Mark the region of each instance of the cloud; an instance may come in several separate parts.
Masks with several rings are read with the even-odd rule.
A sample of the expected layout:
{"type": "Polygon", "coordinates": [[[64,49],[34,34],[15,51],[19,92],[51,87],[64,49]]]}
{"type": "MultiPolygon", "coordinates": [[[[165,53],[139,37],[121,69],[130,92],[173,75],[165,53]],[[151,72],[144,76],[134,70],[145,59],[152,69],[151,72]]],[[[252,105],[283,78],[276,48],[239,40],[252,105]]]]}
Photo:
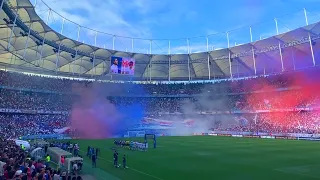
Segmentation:
{"type": "MultiPolygon", "coordinates": [[[[161,28],[165,27],[166,29],[170,29],[170,26],[175,26],[179,24],[180,23],[184,23],[186,24],[192,21],[196,20],[198,14],[197,11],[191,9],[189,6],[177,3],[173,1],[169,3],[168,2],[166,7],[165,8],[159,7],[158,8],[156,13],[149,14],[149,16],[143,19],[143,23],[149,26],[161,27],[161,28]]],[[[173,38],[178,38],[176,37],[170,37],[173,38]]],[[[167,38],[169,37],[164,37],[167,38]]]]}
{"type": "MultiPolygon", "coordinates": [[[[76,40],[78,35],[77,36],[78,26],[80,26],[80,34],[79,41],[94,45],[95,43],[99,47],[105,47],[112,48],[112,43],[113,35],[118,35],[115,39],[115,49],[126,51],[126,50],[130,51],[132,42],[131,38],[123,38],[128,37],[148,39],[153,39],[153,33],[157,26],[168,26],[183,20],[188,21],[196,18],[197,14],[196,11],[193,11],[182,5],[178,2],[164,0],[135,0],[130,3],[128,3],[122,0],[117,1],[113,0],[97,0],[93,1],[81,0],[68,0],[64,1],[56,0],[39,0],[36,6],[36,10],[40,17],[45,20],[48,14],[44,11],[51,9],[53,10],[50,15],[48,23],[50,27],[58,32],[61,31],[63,17],[66,17],[63,33],[66,36],[76,40]],[[96,33],[98,38],[96,42],[95,37],[96,33]],[[91,29],[86,29],[85,27],[89,27],[91,29]]],[[[150,41],[134,39],[134,45],[136,50],[148,48],[150,41]]]]}
{"type": "MultiPolygon", "coordinates": [[[[204,36],[204,38],[197,39],[191,39],[190,48],[192,52],[197,52],[201,50],[206,50],[206,35],[213,34],[209,39],[209,49],[214,49],[226,47],[226,37],[225,32],[234,29],[230,34],[230,45],[250,42],[249,26],[254,23],[268,21],[268,24],[263,24],[253,25],[253,40],[259,40],[261,35],[264,38],[275,34],[275,26],[272,20],[279,14],[285,14],[290,11],[288,18],[279,18],[279,26],[280,32],[286,31],[285,25],[291,30],[302,22],[303,14],[292,15],[292,11],[287,7],[287,3],[277,0],[263,1],[245,0],[242,2],[238,2],[230,0],[225,0],[217,6],[215,2],[208,2],[208,4],[199,3],[189,0],[131,0],[129,4],[127,0],[59,0],[38,0],[37,6],[38,12],[45,21],[47,13],[42,12],[49,8],[41,2],[44,1],[53,11],[49,21],[49,26],[58,32],[61,30],[62,18],[58,16],[55,12],[60,14],[76,24],[69,22],[65,23],[63,34],[73,39],[77,39],[77,35],[78,23],[82,26],[79,41],[94,45],[95,41],[96,30],[103,33],[97,33],[97,46],[101,47],[112,48],[112,43],[113,35],[128,37],[134,37],[134,50],[145,53],[149,50],[150,41],[137,38],[150,39],[169,39],[186,38],[176,43],[172,39],[171,49],[171,53],[178,52],[187,52],[186,43],[187,36],[191,37],[196,36],[204,36]],[[88,27],[95,30],[88,30],[82,27],[88,27]]],[[[131,38],[116,37],[115,41],[115,50],[131,51],[131,38]]],[[[153,45],[153,54],[161,50],[162,54],[167,52],[168,40],[153,45]]],[[[318,20],[316,16],[310,17],[310,22],[318,20]]]]}
{"type": "MultiPolygon", "coordinates": [[[[86,0],[68,0],[64,1],[50,0],[44,0],[45,3],[54,11],[52,16],[59,16],[54,14],[56,12],[71,21],[84,27],[88,27],[97,31],[106,32],[110,34],[114,34],[122,36],[139,37],[150,37],[152,36],[148,27],[142,25],[137,22],[132,22],[128,21],[125,17],[127,10],[131,10],[134,8],[133,5],[127,6],[121,6],[124,4],[119,2],[121,1],[105,0],[88,1],[86,0]]],[[[36,7],[36,9],[42,10],[46,8],[44,2],[43,4],[40,0],[36,7]]],[[[134,6],[140,6],[138,3],[134,6]]]]}
{"type": "MultiPolygon", "coordinates": [[[[81,0],[68,0],[64,1],[52,0],[39,0],[37,4],[36,9],[41,18],[45,20],[47,17],[48,13],[42,13],[46,10],[49,11],[49,7],[52,11],[49,20],[49,26],[58,32],[61,30],[63,18],[60,15],[66,18],[64,26],[63,34],[73,39],[77,39],[77,32],[79,24],[81,28],[79,41],[94,45],[95,43],[95,33],[99,38],[96,46],[103,47],[108,43],[107,47],[111,47],[113,35],[117,35],[115,49],[122,50],[131,50],[131,38],[121,38],[124,37],[128,37],[149,39],[153,39],[153,35],[152,31],[155,27],[155,25],[163,26],[169,23],[173,23],[185,19],[189,20],[196,17],[196,11],[191,11],[186,14],[187,7],[177,9],[178,3],[172,3],[172,1],[165,1],[155,0],[151,1],[147,0],[135,0],[131,3],[127,3],[123,1],[107,0],[97,0],[93,1],[81,0]],[[92,31],[83,27],[89,27],[92,31]],[[94,30],[104,33],[96,33],[94,30]]],[[[135,49],[141,49],[148,46],[149,42],[147,41],[135,40],[135,49]]]]}
{"type": "MultiPolygon", "coordinates": [[[[206,52],[207,50],[207,45],[204,43],[202,44],[198,43],[200,44],[189,45],[190,53],[195,53],[206,52]]],[[[176,46],[171,49],[171,53],[174,54],[187,54],[188,52],[188,47],[187,45],[183,45],[181,46],[176,46]]],[[[220,43],[217,43],[213,44],[209,44],[209,51],[214,50],[216,50],[224,48],[224,44],[220,43]]]]}

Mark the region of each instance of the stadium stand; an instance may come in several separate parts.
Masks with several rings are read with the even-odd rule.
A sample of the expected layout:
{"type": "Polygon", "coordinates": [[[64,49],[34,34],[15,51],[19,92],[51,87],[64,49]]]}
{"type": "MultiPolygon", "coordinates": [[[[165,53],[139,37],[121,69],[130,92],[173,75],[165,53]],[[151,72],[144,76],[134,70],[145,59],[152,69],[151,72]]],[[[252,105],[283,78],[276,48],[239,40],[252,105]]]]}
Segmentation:
{"type": "MultiPolygon", "coordinates": [[[[124,92],[132,91],[137,97],[128,97],[127,93],[117,95],[116,97],[109,97],[110,102],[115,105],[121,107],[131,106],[129,104],[137,104],[143,107],[147,116],[159,116],[159,114],[202,114],[202,116],[216,116],[212,129],[219,130],[223,129],[228,130],[249,131],[270,132],[313,132],[317,130],[317,118],[318,112],[307,109],[316,106],[319,99],[318,94],[310,94],[308,99],[303,98],[303,94],[302,87],[293,87],[287,86],[289,80],[281,75],[275,76],[235,81],[224,81],[217,83],[178,84],[168,85],[164,84],[150,85],[131,84],[129,87],[125,84],[104,83],[108,87],[116,85],[123,89],[127,90],[124,92]],[[247,116],[245,126],[240,123],[234,123],[228,124],[232,127],[222,127],[218,124],[225,119],[240,119],[247,116]],[[223,103],[227,106],[215,106],[211,104],[203,103],[201,99],[203,96],[213,102],[218,98],[223,97],[223,103]],[[270,91],[258,91],[264,88],[259,86],[259,81],[267,81],[275,88],[270,91]],[[284,103],[280,97],[283,97],[294,100],[294,103],[284,103]],[[193,110],[188,112],[183,107],[187,101],[193,110]],[[247,84],[255,84],[249,90],[247,84]],[[140,88],[140,92],[133,92],[140,88]],[[295,108],[303,108],[298,110],[295,108]]],[[[3,111],[0,116],[0,120],[2,133],[5,137],[16,138],[24,135],[37,134],[47,134],[54,133],[53,129],[59,129],[70,125],[68,112],[70,112],[73,103],[79,96],[76,91],[74,94],[70,93],[74,83],[85,88],[90,88],[91,82],[85,81],[59,79],[44,77],[25,75],[19,73],[0,71],[1,76],[0,107],[3,111]]],[[[184,115],[175,115],[178,117],[184,115]]]]}
{"type": "Polygon", "coordinates": [[[294,39],[295,35],[287,34],[283,41],[281,52],[285,66],[281,69],[278,52],[269,44],[278,44],[279,39],[273,38],[264,40],[262,44],[247,44],[229,49],[195,54],[185,54],[165,56],[159,55],[132,53],[132,57],[139,60],[134,80],[150,80],[148,81],[125,81],[108,80],[103,76],[108,73],[106,59],[121,52],[102,49],[71,40],[47,27],[38,15],[29,1],[19,1],[15,0],[5,3],[1,0],[2,8],[1,21],[3,32],[10,31],[12,27],[16,28],[11,37],[3,37],[7,47],[0,51],[0,108],[0,169],[3,165],[4,175],[8,180],[14,177],[28,178],[36,176],[40,179],[44,176],[60,176],[66,179],[68,175],[45,167],[43,162],[36,162],[31,159],[27,161],[28,153],[24,151],[11,140],[26,137],[30,139],[45,138],[64,138],[64,136],[51,136],[64,133],[68,136],[74,136],[73,128],[70,131],[72,111],[75,103],[82,99],[82,92],[98,86],[105,91],[103,95],[106,100],[117,108],[129,108],[133,105],[139,106],[143,114],[138,123],[147,124],[155,123],[166,126],[177,120],[183,120],[184,125],[189,127],[196,126],[198,119],[209,119],[208,131],[221,132],[226,131],[240,133],[244,132],[272,134],[277,133],[291,133],[318,134],[320,126],[319,113],[319,93],[314,93],[319,83],[319,70],[316,66],[319,53],[314,52],[314,57],[310,58],[309,45],[316,47],[319,38],[318,31],[319,23],[290,32],[294,34],[309,32],[316,35],[310,38],[294,39]],[[173,73],[174,65],[187,67],[186,59],[190,60],[191,67],[186,74],[173,73]],[[291,64],[289,48],[304,52],[295,55],[304,61],[291,64]],[[75,72],[69,69],[74,69],[76,59],[84,59],[83,68],[75,72]],[[268,65],[261,63],[254,64],[263,60],[264,56],[271,57],[273,62],[268,65]],[[23,49],[27,33],[33,47],[23,49]],[[301,72],[290,72],[299,65],[303,68],[313,67],[301,72]],[[158,72],[151,72],[152,67],[162,69],[165,75],[158,72]],[[43,62],[42,67],[37,60],[39,53],[43,62]],[[33,30],[29,28],[30,22],[37,25],[33,30]],[[62,52],[69,55],[61,56],[58,63],[57,57],[62,52]],[[8,61],[8,56],[14,57],[14,63],[8,61]],[[299,79],[292,77],[308,76],[308,79],[299,79]],[[231,68],[236,65],[241,67],[236,71],[231,68]],[[164,69],[169,61],[173,64],[164,69]],[[17,23],[12,25],[16,15],[17,23]],[[241,52],[249,47],[250,51],[241,52]],[[39,31],[45,28],[45,34],[39,31]],[[170,83],[161,81],[170,79],[170,83]],[[173,80],[185,80],[177,83],[173,80]],[[266,75],[266,71],[270,72],[270,76],[266,75]],[[101,68],[95,68],[95,63],[101,68]],[[42,49],[40,53],[38,46],[42,49]],[[43,73],[47,75],[38,75],[43,73]]]}

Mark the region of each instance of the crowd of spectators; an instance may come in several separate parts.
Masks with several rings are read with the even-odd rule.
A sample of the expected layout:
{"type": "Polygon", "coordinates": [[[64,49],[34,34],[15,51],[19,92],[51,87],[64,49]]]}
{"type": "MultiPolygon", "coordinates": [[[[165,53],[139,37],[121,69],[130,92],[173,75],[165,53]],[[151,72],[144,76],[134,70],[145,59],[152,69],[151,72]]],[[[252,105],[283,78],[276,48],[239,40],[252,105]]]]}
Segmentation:
{"type": "Polygon", "coordinates": [[[240,132],[267,133],[271,134],[278,133],[286,134],[287,133],[292,133],[315,134],[320,134],[320,117],[319,119],[320,112],[308,111],[310,112],[301,111],[297,112],[289,112],[263,113],[249,114],[235,115],[231,115],[227,118],[234,119],[234,121],[230,121],[226,124],[220,121],[212,126],[211,130],[240,132]]]}
{"type": "Polygon", "coordinates": [[[30,114],[13,114],[9,113],[7,114],[0,114],[0,137],[7,138],[5,139],[15,138],[26,135],[49,134],[50,134],[54,133],[54,129],[59,129],[65,127],[69,125],[69,119],[68,115],[52,115],[30,114]]]}
{"type": "MultiPolygon", "coordinates": [[[[141,110],[147,114],[154,114],[165,112],[187,114],[209,112],[224,112],[229,114],[234,111],[250,111],[295,108],[316,108],[319,101],[319,95],[316,93],[312,93],[306,98],[304,87],[296,87],[297,83],[292,83],[294,80],[289,76],[275,75],[276,76],[266,77],[250,78],[232,81],[226,81],[179,84],[146,84],[124,83],[98,82],[107,93],[105,95],[114,106],[123,108],[134,107],[141,107],[141,110]],[[115,96],[111,92],[117,92],[115,96]],[[134,98],[132,95],[139,96],[134,98]]],[[[92,88],[92,81],[76,80],[29,75],[13,72],[0,71],[0,109],[17,109],[30,110],[61,111],[70,112],[74,103],[81,97],[76,90],[83,88],[92,88]]],[[[48,113],[38,114],[33,111],[25,113],[4,112],[0,112],[0,125],[1,135],[7,138],[31,134],[48,134],[53,133],[53,130],[65,127],[69,125],[69,115],[59,115],[52,113],[48,113]]],[[[271,116],[270,113],[259,113],[255,119],[254,128],[265,131],[295,131],[314,131],[315,123],[309,119],[317,119],[316,113],[300,113],[294,116],[289,114],[284,117],[280,114],[271,116]]],[[[230,123],[230,128],[241,129],[250,127],[252,132],[252,123],[245,127],[235,123],[230,123]]],[[[229,119],[235,119],[233,116],[229,119]]]]}
{"type": "MultiPolygon", "coordinates": [[[[269,77],[260,77],[237,80],[229,81],[231,80],[221,80],[210,82],[182,83],[165,84],[161,83],[155,84],[139,84],[131,82],[124,83],[116,82],[108,82],[94,81],[98,84],[103,85],[109,89],[116,89],[124,93],[128,93],[136,95],[157,94],[168,95],[187,94],[191,95],[205,93],[203,92],[220,93],[237,93],[261,90],[265,81],[276,88],[289,87],[291,80],[290,76],[271,76],[269,77]]],[[[73,91],[74,87],[86,87],[93,82],[76,79],[46,77],[35,75],[31,75],[13,72],[0,71],[0,85],[9,87],[31,89],[59,92],[60,93],[69,93],[73,91]]]]}
{"type": "Polygon", "coordinates": [[[59,179],[65,180],[69,179],[76,180],[82,180],[81,176],[76,176],[73,174],[51,168],[49,164],[40,159],[41,160],[36,160],[30,156],[29,152],[25,150],[22,146],[17,145],[14,141],[10,140],[5,140],[4,138],[0,138],[0,179],[3,180],[15,179],[16,180],[61,180],[59,179]]]}
{"type": "Polygon", "coordinates": [[[39,110],[62,111],[67,111],[71,109],[71,107],[73,100],[73,96],[54,93],[41,93],[33,92],[21,91],[4,89],[0,89],[0,108],[24,109],[31,110],[39,110]]]}
{"type": "MultiPolygon", "coordinates": [[[[121,107],[128,107],[132,106],[141,107],[144,111],[149,113],[160,112],[180,112],[184,113],[188,112],[191,113],[205,111],[248,110],[254,110],[290,108],[309,107],[315,107],[320,101],[318,94],[310,94],[309,98],[305,99],[301,97],[299,91],[294,91],[290,93],[280,91],[275,93],[261,93],[246,95],[211,95],[213,96],[205,95],[202,97],[159,97],[155,98],[147,97],[110,97],[109,99],[112,104],[121,107]],[[282,100],[285,99],[290,99],[293,101],[287,102],[282,100]]],[[[74,96],[67,94],[43,93],[29,92],[1,89],[0,90],[0,109],[14,109],[33,110],[56,111],[71,111],[73,103],[77,100],[74,96]]]]}

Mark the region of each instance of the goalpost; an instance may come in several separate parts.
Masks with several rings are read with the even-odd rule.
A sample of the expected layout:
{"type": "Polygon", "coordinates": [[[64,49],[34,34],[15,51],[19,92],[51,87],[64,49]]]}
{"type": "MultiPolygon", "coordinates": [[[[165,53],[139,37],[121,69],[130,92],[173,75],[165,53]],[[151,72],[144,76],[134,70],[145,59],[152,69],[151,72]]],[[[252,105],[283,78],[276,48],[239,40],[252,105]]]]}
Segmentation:
{"type": "Polygon", "coordinates": [[[127,131],[127,134],[124,136],[129,137],[144,137],[145,135],[145,131],[127,131]]]}
{"type": "Polygon", "coordinates": [[[153,147],[156,148],[156,135],[154,134],[149,134],[144,131],[127,131],[127,134],[125,134],[125,137],[144,137],[144,143],[147,148],[148,144],[148,139],[152,139],[153,141],[153,147]]]}
{"type": "Polygon", "coordinates": [[[147,146],[148,139],[152,139],[153,141],[153,147],[156,148],[156,135],[154,134],[145,134],[144,138],[146,146],[147,146]]]}

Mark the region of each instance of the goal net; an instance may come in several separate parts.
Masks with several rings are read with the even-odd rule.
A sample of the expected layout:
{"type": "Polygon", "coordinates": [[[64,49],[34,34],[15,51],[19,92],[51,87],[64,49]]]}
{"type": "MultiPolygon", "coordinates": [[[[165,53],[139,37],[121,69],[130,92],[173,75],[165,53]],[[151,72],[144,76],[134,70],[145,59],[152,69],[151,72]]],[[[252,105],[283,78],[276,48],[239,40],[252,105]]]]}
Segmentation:
{"type": "Polygon", "coordinates": [[[148,146],[148,139],[152,139],[153,143],[152,143],[154,148],[156,148],[156,135],[154,134],[145,134],[145,136],[144,137],[146,146],[148,146]]]}
{"type": "Polygon", "coordinates": [[[129,137],[144,137],[145,135],[145,131],[128,131],[126,136],[129,137]]]}

